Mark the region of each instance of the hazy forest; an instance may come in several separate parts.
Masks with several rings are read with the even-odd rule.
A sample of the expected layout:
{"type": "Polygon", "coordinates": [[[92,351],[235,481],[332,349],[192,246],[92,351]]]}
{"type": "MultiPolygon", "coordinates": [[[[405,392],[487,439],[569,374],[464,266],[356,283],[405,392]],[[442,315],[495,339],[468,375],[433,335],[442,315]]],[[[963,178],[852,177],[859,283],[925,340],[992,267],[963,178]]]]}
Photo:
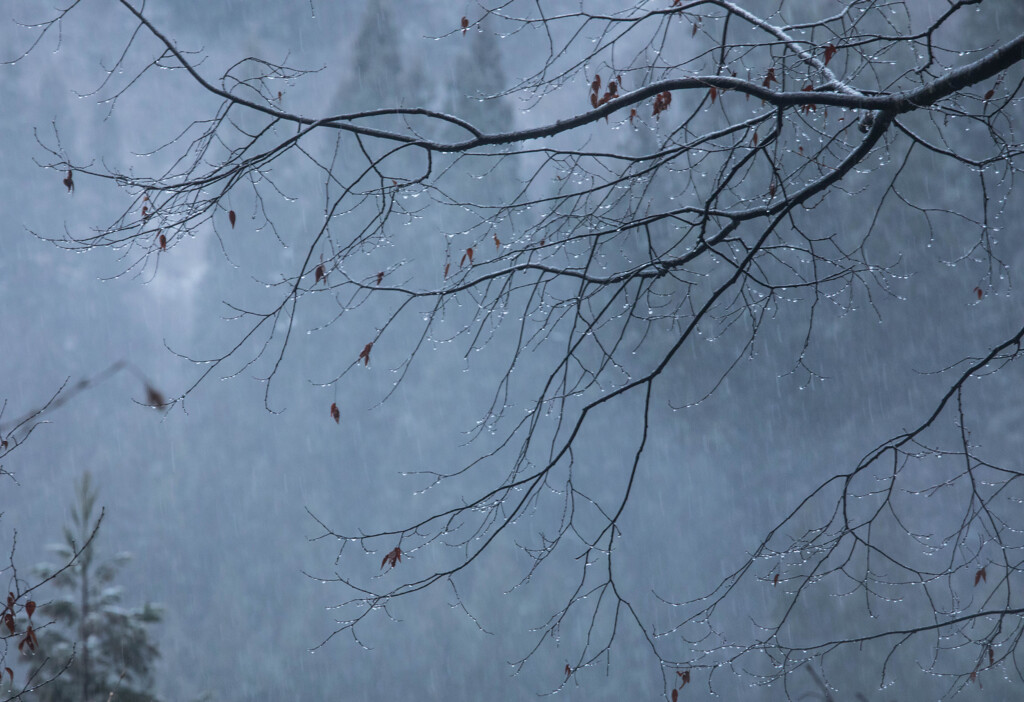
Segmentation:
{"type": "Polygon", "coordinates": [[[0,24],[0,495],[3,574],[10,593],[0,617],[0,700],[523,700],[554,693],[569,699],[851,700],[1012,699],[1024,697],[1024,384],[1020,170],[1024,145],[1024,4],[1007,0],[706,0],[420,3],[395,0],[8,0],[0,24]]]}

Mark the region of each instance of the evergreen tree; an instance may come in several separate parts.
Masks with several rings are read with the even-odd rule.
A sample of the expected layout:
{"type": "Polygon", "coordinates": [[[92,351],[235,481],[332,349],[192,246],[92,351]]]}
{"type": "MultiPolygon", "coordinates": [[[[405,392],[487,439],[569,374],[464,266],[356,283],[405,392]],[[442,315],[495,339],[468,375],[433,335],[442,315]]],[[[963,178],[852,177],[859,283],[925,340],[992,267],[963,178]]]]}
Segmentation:
{"type": "Polygon", "coordinates": [[[104,559],[99,557],[95,545],[99,516],[96,512],[97,493],[87,472],[76,486],[76,502],[72,507],[70,524],[64,526],[64,542],[50,547],[64,563],[73,560],[72,565],[58,572],[50,565],[37,566],[42,578],[52,577],[59,594],[40,608],[41,619],[53,622],[38,631],[39,646],[34,658],[42,660],[40,674],[45,678],[56,678],[38,690],[35,698],[43,702],[100,702],[113,696],[120,702],[148,702],[156,699],[149,691],[152,686],[152,664],[160,653],[149,637],[147,626],[161,620],[161,612],[148,602],[140,608],[128,609],[121,605],[121,590],[112,584],[119,570],[131,556],[123,553],[104,559]]]}
{"type": "MultiPolygon", "coordinates": [[[[332,103],[331,111],[349,113],[385,107],[390,108],[420,106],[426,99],[422,84],[422,71],[416,70],[408,71],[403,62],[400,49],[402,34],[397,24],[392,0],[370,0],[366,5],[361,24],[348,61],[351,71],[342,81],[332,103]]],[[[363,150],[352,139],[344,138],[341,142],[340,162],[346,164],[342,172],[346,177],[361,172],[365,166],[363,150]]],[[[411,166],[410,153],[402,153],[379,165],[387,180],[405,173],[411,166]]],[[[367,120],[365,124],[380,128],[396,129],[405,124],[404,119],[396,116],[379,117],[367,120]]],[[[391,145],[378,146],[374,145],[367,149],[375,158],[392,149],[391,145]]],[[[372,187],[378,184],[371,177],[361,184],[365,187],[372,187]]]]}

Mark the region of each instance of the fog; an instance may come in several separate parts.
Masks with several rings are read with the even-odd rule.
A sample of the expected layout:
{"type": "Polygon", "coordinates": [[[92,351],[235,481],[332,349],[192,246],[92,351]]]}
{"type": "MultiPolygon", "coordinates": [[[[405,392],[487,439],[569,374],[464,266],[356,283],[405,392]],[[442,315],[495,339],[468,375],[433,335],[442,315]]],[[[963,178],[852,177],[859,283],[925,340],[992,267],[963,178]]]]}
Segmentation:
{"type": "MultiPolygon", "coordinates": [[[[331,306],[302,306],[283,363],[267,387],[275,353],[256,359],[258,340],[212,370],[192,361],[224,355],[245,331],[235,309],[266,309],[282,296],[278,283],[297,268],[326,211],[323,175],[285,158],[272,169],[280,200],[259,202],[241,185],[224,206],[238,213],[233,227],[224,215],[150,258],[131,248],[68,251],[58,240],[106,226],[127,207],[127,196],[111,182],[76,172],[73,195],[62,184],[47,147],[95,168],[159,175],[179,153],[166,145],[191,121],[214,114],[219,103],[181,71],[154,68],[120,94],[132,70],[161,50],[149,35],[133,44],[125,70],[106,75],[136,25],[124,9],[90,4],[77,8],[21,61],[0,67],[0,195],[5,226],[0,238],[0,397],[6,398],[1,427],[83,379],[98,379],[56,410],[5,461],[1,530],[22,576],[43,560],[70,517],[76,479],[90,471],[105,511],[95,548],[134,555],[117,576],[128,605],[162,604],[165,619],[150,630],[159,652],[154,693],[164,700],[379,699],[525,699],[554,690],[571,700],[656,699],[667,694],[662,669],[637,628],[622,624],[609,655],[565,682],[591,620],[575,614],[523,668],[508,665],[530,653],[543,626],[573,592],[578,547],[559,551],[522,587],[514,588],[532,564],[517,544],[535,548],[560,517],[554,496],[459,576],[459,599],[445,582],[389,607],[389,611],[331,639],[352,593],[336,582],[338,545],[316,520],[343,534],[379,531],[438,511],[487,489],[508,469],[499,461],[423,493],[430,480],[416,471],[454,471],[496,447],[501,434],[474,434],[508,368],[516,330],[503,325],[478,343],[456,333],[470,311],[448,310],[437,335],[405,373],[403,363],[420,330],[400,327],[337,386],[330,385],[394,310],[372,300],[335,325],[331,306]],[[183,400],[168,410],[148,406],[147,387],[183,400]]],[[[1010,275],[1024,263],[1024,252],[1008,231],[998,251],[1006,267],[990,277],[990,260],[965,254],[973,236],[940,211],[932,236],[904,208],[883,206],[871,254],[898,266],[902,276],[816,307],[813,340],[805,349],[808,304],[778,307],[750,345],[744,332],[710,328],[669,365],[653,398],[647,443],[617,542],[621,588],[658,633],[673,626],[670,602],[711,592],[825,476],[848,469],[879,443],[921,422],[950,383],[939,371],[962,358],[981,355],[1019,328],[1022,305],[1010,275]]],[[[317,116],[398,103],[452,112],[495,131],[552,122],[585,108],[586,85],[483,102],[469,98],[525,79],[543,45],[541,32],[506,36],[500,23],[458,32],[463,8],[397,3],[218,2],[149,3],[146,14],[213,79],[247,55],[317,71],[280,82],[281,102],[298,114],[317,116]]],[[[641,433],[643,397],[630,395],[597,408],[575,444],[574,471],[595,500],[610,500],[624,488],[641,433]]],[[[425,267],[438,272],[461,253],[441,232],[473,226],[475,213],[439,213],[424,194],[389,241],[366,254],[366,271],[381,269],[397,285],[425,267]]],[[[883,648],[831,663],[837,699],[923,699],[941,696],[949,682],[919,673],[918,648],[894,661],[888,690],[878,691],[883,648]]],[[[1019,396],[1022,370],[1010,364],[983,387],[972,439],[992,462],[1018,465],[1024,452],[1019,396]]],[[[946,212],[976,208],[978,183],[948,176],[943,160],[921,155],[906,183],[946,212]]],[[[846,189],[864,198],[837,196],[805,221],[853,234],[873,189],[884,188],[895,164],[851,176],[846,189]]],[[[862,605],[837,594],[808,600],[794,616],[793,628],[824,634],[862,605]]],[[[505,407],[518,418],[534,397],[529,381],[550,373],[549,345],[523,351],[505,407]]],[[[780,611],[784,586],[747,592],[723,615],[734,638],[757,625],[750,617],[780,611]]],[[[16,1],[0,26],[5,59],[29,48],[44,9],[16,1]]],[[[476,188],[516,190],[533,164],[528,155],[504,172],[479,180],[471,168],[449,175],[448,187],[472,200],[476,188]]],[[[385,580],[442,566],[443,557],[424,551],[385,571],[380,551],[364,555],[354,574],[385,580]]],[[[761,687],[742,669],[715,672],[714,689],[726,699],[782,699],[781,686],[761,687]]],[[[962,694],[968,699],[1019,694],[1019,685],[994,677],[962,694]]],[[[653,343],[638,350],[637,366],[658,357],[677,330],[667,321],[653,343]]],[[[639,135],[618,128],[601,136],[613,145],[661,138],[661,122],[639,135]]],[[[791,694],[818,690],[808,674],[794,672],[791,694]]],[[[342,170],[358,160],[359,146],[349,141],[337,156],[342,170]]],[[[333,141],[326,138],[309,146],[329,160],[333,141]]],[[[1021,30],[1015,15],[1003,19],[1007,38],[1021,30]]],[[[706,675],[684,694],[708,696],[706,675]]],[[[1003,220],[1016,221],[1020,205],[1010,198],[1003,220]]],[[[243,129],[259,124],[254,116],[237,114],[243,129]]],[[[915,619],[895,606],[882,617],[915,619]]],[[[956,432],[948,425],[933,437],[938,444],[956,432]]]]}

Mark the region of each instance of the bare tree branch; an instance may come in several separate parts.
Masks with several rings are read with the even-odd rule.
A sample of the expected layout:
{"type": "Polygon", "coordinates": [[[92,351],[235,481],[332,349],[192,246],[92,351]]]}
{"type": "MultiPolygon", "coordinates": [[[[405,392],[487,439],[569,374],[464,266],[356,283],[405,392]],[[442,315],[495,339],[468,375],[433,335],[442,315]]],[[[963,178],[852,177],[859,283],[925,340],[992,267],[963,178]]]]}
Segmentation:
{"type": "Polygon", "coordinates": [[[69,249],[109,247],[120,252],[127,272],[152,271],[186,237],[215,237],[229,259],[240,201],[265,239],[296,247],[300,254],[259,284],[271,291],[263,304],[230,307],[243,328],[223,352],[201,359],[196,380],[172,401],[180,401],[210,374],[250,371],[267,383],[266,403],[301,326],[317,332],[348,321],[367,335],[313,382],[336,392],[385,355],[402,384],[425,348],[455,341],[467,356],[486,348],[502,369],[484,384],[490,403],[470,437],[480,452],[467,464],[422,470],[429,486],[469,481],[457,497],[441,498],[431,511],[370,530],[316,521],[340,547],[334,581],[351,593],[333,633],[351,632],[398,601],[445,583],[474,622],[460,584],[494,548],[518,545],[529,564],[517,587],[525,586],[549,560],[568,570],[560,606],[534,631],[535,642],[514,665],[521,669],[582,619],[559,687],[604,662],[626,628],[648,647],[670,696],[701,674],[709,687],[722,670],[738,671],[771,685],[810,662],[813,680],[831,700],[827,665],[836,653],[881,645],[877,681],[884,685],[904,651],[929,652],[928,673],[945,678],[954,694],[994,667],[1020,678],[1016,647],[1024,631],[1020,467],[984,458],[971,433],[986,400],[973,390],[1019,359],[1024,329],[958,357],[936,357],[945,390],[920,402],[914,424],[844,466],[827,466],[786,505],[777,505],[775,524],[709,591],[645,594],[624,586],[622,525],[635,504],[659,410],[674,407],[671,382],[701,338],[724,340],[694,381],[693,408],[717,392],[740,362],[780,333],[784,314],[799,326],[791,374],[820,379],[808,356],[823,335],[823,309],[882,311],[905,273],[904,238],[888,222],[911,222],[927,237],[952,220],[972,241],[958,261],[982,262],[988,277],[974,289],[978,300],[1003,286],[1017,242],[997,241],[1020,169],[1024,26],[995,25],[980,49],[964,29],[978,12],[1001,16],[991,3],[963,0],[935,9],[916,2],[777,3],[773,8],[724,0],[637,2],[623,6],[586,0],[559,14],[527,1],[486,4],[450,36],[500,23],[505,35],[525,46],[518,76],[483,96],[493,106],[515,95],[535,113],[517,121],[458,114],[438,96],[419,105],[362,105],[352,91],[340,93],[348,112],[314,117],[287,110],[273,81],[315,80],[315,73],[252,58],[236,62],[215,80],[135,3],[118,0],[137,24],[111,70],[132,76],[106,87],[117,98],[158,67],[184,71],[195,91],[220,102],[212,115],[198,116],[152,154],[153,175],[140,175],[73,157],[54,136],[38,138],[51,157],[43,166],[82,180],[105,179],[121,187],[126,203],[115,221],[91,233],[46,237],[69,249]],[[274,169],[313,173],[323,186],[317,224],[284,237],[273,221],[292,201],[274,169]],[[599,479],[576,462],[601,413],[611,406],[631,408],[616,425],[619,451],[599,479]],[[808,631],[809,609],[822,598],[857,595],[862,609],[832,631],[808,631]],[[931,169],[966,183],[948,204],[914,182],[931,169]],[[764,599],[766,589],[783,605],[750,609],[750,629],[740,635],[727,608],[764,599]],[[144,37],[157,47],[138,65],[127,58],[144,37]],[[399,225],[423,234],[398,250],[399,225]],[[401,561],[420,552],[437,559],[430,568],[401,561]],[[300,310],[315,312],[324,322],[300,323],[300,310]],[[383,554],[378,573],[365,565],[383,554]]]}

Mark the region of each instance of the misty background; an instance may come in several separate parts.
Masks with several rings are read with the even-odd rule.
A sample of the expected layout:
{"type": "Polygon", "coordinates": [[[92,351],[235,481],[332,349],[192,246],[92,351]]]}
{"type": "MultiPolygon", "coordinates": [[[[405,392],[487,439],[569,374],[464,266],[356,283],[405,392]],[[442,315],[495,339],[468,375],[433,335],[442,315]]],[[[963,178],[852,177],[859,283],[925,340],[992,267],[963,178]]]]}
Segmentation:
{"type": "MultiPolygon", "coordinates": [[[[238,335],[223,301],[259,307],[274,296],[261,285],[301,262],[301,241],[319,227],[324,200],[315,175],[281,166],[278,179],[299,200],[276,213],[280,239],[264,228],[240,195],[238,226],[176,243],[153,267],[105,250],[70,253],[42,239],[105,225],[124,207],[124,195],[109,185],[79,175],[73,197],[65,192],[59,172],[37,167],[57,140],[75,159],[158,173],[168,155],[141,157],[217,106],[179,72],[154,71],[111,105],[109,88],[92,95],[135,24],[124,11],[86,3],[20,63],[0,67],[0,213],[0,395],[7,399],[5,422],[42,404],[66,381],[93,376],[121,359],[133,365],[57,410],[5,466],[18,480],[3,484],[4,544],[17,532],[16,561],[22,569],[42,560],[68,518],[75,479],[90,470],[106,510],[97,548],[135,554],[118,579],[130,604],[161,603],[165,620],[152,631],[161,653],[155,689],[166,700],[385,699],[416,694],[432,700],[527,699],[560,685],[582,628],[565,627],[561,649],[547,649],[514,677],[507,662],[525,656],[535,640],[528,627],[542,624],[572,586],[572,575],[550,566],[528,586],[509,593],[526,563],[513,544],[505,542],[462,580],[461,592],[484,634],[443,586],[394,607],[397,623],[379,617],[359,630],[363,648],[346,633],[317,648],[335,630],[332,607],[350,597],[331,579],[337,550],[308,513],[341,531],[375,530],[488,483],[487,474],[420,496],[423,481],[402,472],[464,465],[482,450],[465,440],[489,401],[501,372],[500,338],[468,357],[459,344],[431,349],[385,403],[399,361],[384,350],[340,397],[322,384],[359,351],[374,323],[297,337],[264,409],[264,385],[240,361],[214,373],[168,414],[146,406],[146,382],[172,397],[191,386],[200,371],[179,353],[204,358],[227,350],[238,335]],[[327,413],[334,400],[342,410],[339,425],[327,413]]],[[[804,339],[803,312],[783,308],[723,385],[705,402],[679,410],[707,392],[707,379],[743,341],[727,337],[688,354],[671,368],[619,545],[625,582],[641,599],[653,591],[687,599],[711,589],[815,483],[851,465],[878,443],[919,421],[941,392],[946,376],[928,374],[1003,339],[1020,324],[1021,299],[1004,270],[990,278],[987,261],[962,256],[972,242],[951,217],[938,216],[934,237],[897,206],[887,206],[875,243],[878,257],[900,262],[906,275],[877,297],[819,310],[808,362],[827,380],[792,371],[804,339]]],[[[194,0],[147,6],[147,15],[183,49],[202,51],[204,76],[216,77],[246,55],[322,71],[281,86],[283,102],[300,114],[321,115],[400,103],[451,111],[493,132],[563,118],[584,108],[586,85],[555,92],[528,110],[514,96],[482,103],[466,96],[497,92],[518,79],[534,38],[501,37],[499,26],[452,33],[472,7],[390,2],[289,3],[194,0]]],[[[653,699],[665,694],[660,669],[634,629],[623,628],[607,666],[586,671],[559,692],[572,700],[653,699]]],[[[639,403],[624,401],[599,411],[575,461],[590,479],[615,490],[634,451],[639,403]]],[[[981,389],[983,421],[973,437],[993,460],[1017,464],[1024,453],[1019,390],[1023,372],[1011,365],[981,389]]],[[[921,683],[911,656],[897,661],[896,687],[877,692],[877,658],[870,651],[833,666],[836,699],[908,699],[908,679],[918,700],[943,694],[943,680],[921,683]]],[[[976,207],[976,185],[943,172],[945,165],[922,156],[911,179],[919,194],[949,209],[976,207]]],[[[431,207],[395,240],[396,256],[444,265],[442,228],[431,207]]],[[[723,671],[714,686],[726,699],[780,699],[781,689],[750,687],[752,678],[723,671]]],[[[821,226],[863,226],[864,198],[831,198],[821,226]]],[[[1021,206],[1010,200],[1001,255],[1011,273],[1024,262],[1015,223],[1021,206]]],[[[817,603],[802,625],[825,629],[851,605],[839,596],[817,603]]],[[[28,48],[32,31],[5,20],[0,27],[5,60],[28,48]]],[[[617,129],[604,138],[648,152],[658,133],[617,129]]],[[[1019,685],[993,679],[965,697],[1019,693],[1019,685]]],[[[41,17],[33,2],[17,2],[4,11],[24,23],[41,17]]],[[[1007,10],[999,31],[1010,37],[1024,27],[1019,9],[1007,10]]],[[[453,187],[514,187],[518,174],[508,173],[503,184],[469,178],[453,187]]],[[[780,593],[766,591],[754,606],[770,613],[780,593]]],[[[664,613],[647,601],[640,606],[657,626],[664,613]]],[[[140,61],[156,46],[147,39],[133,49],[140,61]]],[[[539,351],[523,371],[546,367],[539,351]]],[[[684,693],[702,699],[707,689],[695,685],[684,693]]],[[[796,688],[814,690],[798,670],[796,688]]],[[[298,325],[322,322],[313,310],[298,325]]],[[[736,606],[740,629],[750,613],[736,606]]]]}

